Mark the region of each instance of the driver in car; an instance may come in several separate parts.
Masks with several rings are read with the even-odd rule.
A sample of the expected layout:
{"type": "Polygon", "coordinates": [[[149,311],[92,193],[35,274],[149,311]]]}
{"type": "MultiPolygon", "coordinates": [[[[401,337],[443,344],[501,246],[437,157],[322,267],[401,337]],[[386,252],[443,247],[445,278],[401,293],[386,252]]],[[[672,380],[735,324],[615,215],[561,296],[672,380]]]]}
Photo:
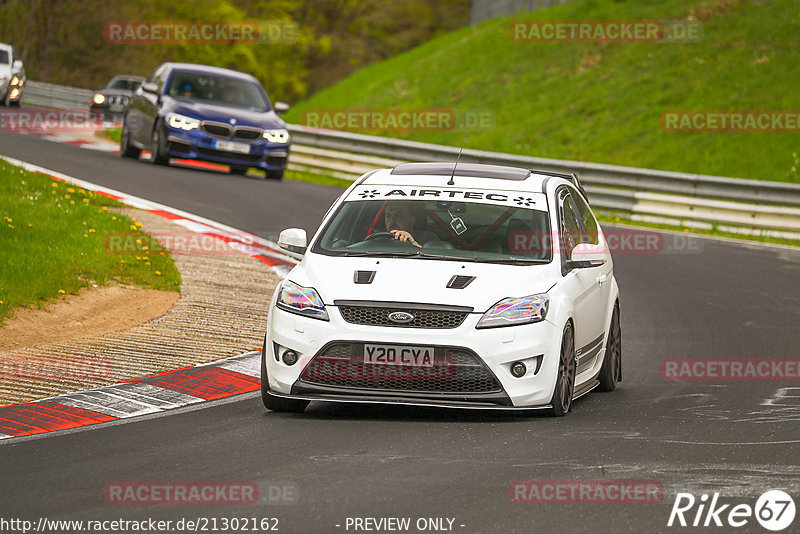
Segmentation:
{"type": "Polygon", "coordinates": [[[396,240],[409,243],[414,246],[422,248],[422,245],[416,241],[412,234],[416,221],[416,217],[410,213],[408,203],[400,201],[401,202],[391,202],[387,204],[384,214],[384,221],[387,231],[391,233],[396,240]]]}

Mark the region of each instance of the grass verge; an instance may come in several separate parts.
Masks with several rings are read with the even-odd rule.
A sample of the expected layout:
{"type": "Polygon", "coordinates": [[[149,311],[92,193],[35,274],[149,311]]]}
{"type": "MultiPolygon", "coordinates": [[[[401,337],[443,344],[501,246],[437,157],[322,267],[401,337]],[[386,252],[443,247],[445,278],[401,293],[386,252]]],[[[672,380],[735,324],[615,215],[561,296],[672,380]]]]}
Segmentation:
{"type": "Polygon", "coordinates": [[[147,241],[151,240],[141,229],[141,222],[108,210],[123,205],[109,198],[42,174],[28,171],[0,160],[0,323],[12,315],[14,307],[41,307],[65,293],[76,294],[81,288],[114,282],[161,290],[180,291],[180,274],[168,252],[145,250],[136,255],[112,253],[107,249],[107,237],[120,234],[147,241]]]}

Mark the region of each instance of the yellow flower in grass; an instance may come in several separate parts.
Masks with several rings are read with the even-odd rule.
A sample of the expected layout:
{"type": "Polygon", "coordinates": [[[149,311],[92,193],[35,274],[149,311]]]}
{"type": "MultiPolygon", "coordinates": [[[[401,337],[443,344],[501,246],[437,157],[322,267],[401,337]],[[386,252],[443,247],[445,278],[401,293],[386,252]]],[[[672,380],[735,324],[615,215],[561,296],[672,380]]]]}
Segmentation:
{"type": "Polygon", "coordinates": [[[84,239],[85,238],[88,238],[88,234],[83,234],[84,239]]]}
{"type": "Polygon", "coordinates": [[[142,223],[137,221],[136,224],[135,222],[136,227],[141,227],[142,225],[142,223]]]}
{"type": "Polygon", "coordinates": [[[73,205],[74,205],[75,201],[74,203],[74,200],[70,200],[70,204],[73,205]]]}
{"type": "Polygon", "coordinates": [[[69,196],[71,195],[67,194],[66,193],[65,198],[69,199],[71,197],[69,196]]]}
{"type": "Polygon", "coordinates": [[[75,189],[73,188],[69,188],[66,190],[70,193],[74,193],[75,191],[75,189]]]}
{"type": "Polygon", "coordinates": [[[107,211],[108,207],[107,209],[107,206],[103,206],[102,209],[102,211],[107,211]]]}
{"type": "Polygon", "coordinates": [[[60,290],[59,288],[58,293],[63,294],[65,294],[65,290],[61,289],[60,290]]]}
{"type": "Polygon", "coordinates": [[[10,223],[13,222],[13,219],[9,217],[5,216],[7,217],[4,217],[6,221],[10,223]]]}
{"type": "Polygon", "coordinates": [[[161,272],[159,270],[155,270],[157,271],[154,271],[156,275],[161,275],[161,272]]]}
{"type": "Polygon", "coordinates": [[[150,262],[148,260],[146,263],[147,266],[150,266],[150,262]]]}
{"type": "Polygon", "coordinates": [[[8,227],[12,229],[16,228],[13,226],[14,225],[8,224],[8,227]]]}
{"type": "Polygon", "coordinates": [[[112,216],[112,220],[116,220],[118,218],[116,216],[112,216]]]}
{"type": "Polygon", "coordinates": [[[95,229],[89,229],[89,233],[94,233],[96,232],[95,229]]]}
{"type": "Polygon", "coordinates": [[[130,225],[129,227],[131,230],[135,230],[138,228],[134,225],[130,225]]]}

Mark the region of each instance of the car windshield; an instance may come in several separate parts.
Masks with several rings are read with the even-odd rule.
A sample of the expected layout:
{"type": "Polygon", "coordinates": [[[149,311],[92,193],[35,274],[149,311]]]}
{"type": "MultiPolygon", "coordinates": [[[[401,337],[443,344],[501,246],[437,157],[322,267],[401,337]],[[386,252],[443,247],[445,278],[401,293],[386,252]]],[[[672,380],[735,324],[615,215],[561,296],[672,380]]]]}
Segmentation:
{"type": "Polygon", "coordinates": [[[348,256],[401,257],[494,263],[529,264],[550,262],[552,258],[548,217],[546,211],[524,207],[471,202],[428,200],[359,200],[343,202],[311,250],[325,255],[348,256]],[[390,233],[397,230],[408,231],[421,247],[399,241],[390,233]]]}
{"type": "Polygon", "coordinates": [[[222,76],[178,71],[173,74],[167,94],[176,98],[205,101],[228,106],[262,112],[269,111],[270,107],[259,85],[250,81],[222,76]]]}
{"type": "Polygon", "coordinates": [[[134,91],[141,85],[142,81],[140,80],[120,78],[114,78],[109,84],[106,88],[113,89],[118,89],[123,90],[134,91]]]}
{"type": "Polygon", "coordinates": [[[9,55],[8,51],[4,50],[0,50],[0,64],[9,64],[9,55]]]}

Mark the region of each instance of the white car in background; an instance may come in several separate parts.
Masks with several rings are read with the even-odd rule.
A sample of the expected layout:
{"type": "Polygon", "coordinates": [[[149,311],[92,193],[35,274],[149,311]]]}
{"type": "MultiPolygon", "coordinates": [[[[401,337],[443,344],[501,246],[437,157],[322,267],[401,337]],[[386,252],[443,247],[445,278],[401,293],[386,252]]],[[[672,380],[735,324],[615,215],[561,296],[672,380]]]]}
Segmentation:
{"type": "Polygon", "coordinates": [[[19,107],[23,97],[24,86],[26,78],[22,61],[16,58],[14,54],[14,49],[11,45],[0,43],[0,102],[2,105],[19,107]]]}
{"type": "Polygon", "coordinates": [[[303,257],[278,287],[272,299],[262,357],[262,396],[265,407],[275,411],[303,411],[310,401],[401,404],[488,409],[547,409],[557,417],[569,412],[574,399],[596,388],[611,392],[622,377],[619,290],[603,234],[576,176],[489,165],[449,163],[409,163],[364,174],[333,204],[308,246],[304,229],[283,230],[278,245],[303,257]]]}

